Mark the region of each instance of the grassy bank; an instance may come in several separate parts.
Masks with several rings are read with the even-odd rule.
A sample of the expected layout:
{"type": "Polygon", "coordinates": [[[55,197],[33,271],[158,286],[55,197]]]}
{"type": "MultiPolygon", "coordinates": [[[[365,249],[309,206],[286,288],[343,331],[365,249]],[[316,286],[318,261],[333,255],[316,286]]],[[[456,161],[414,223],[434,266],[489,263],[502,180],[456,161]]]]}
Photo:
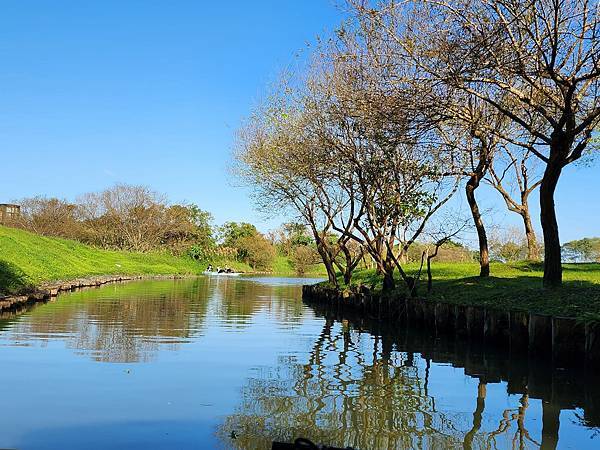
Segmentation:
{"type": "MultiPolygon", "coordinates": [[[[0,293],[15,294],[48,281],[63,280],[100,275],[111,275],[115,274],[136,275],[198,274],[206,267],[206,263],[199,263],[187,257],[178,257],[161,253],[139,253],[101,250],[70,240],[44,237],[26,231],[0,226],[0,293]]],[[[249,271],[249,267],[240,263],[220,261],[221,265],[228,264],[237,269],[249,271]]]]}
{"type": "MultiPolygon", "coordinates": [[[[284,256],[278,255],[275,259],[272,265],[272,271],[274,275],[279,276],[283,276],[294,277],[298,276],[297,272],[294,267],[290,259],[284,256]]],[[[327,278],[327,273],[323,264],[315,264],[310,267],[303,276],[310,277],[323,278],[327,278]]]]}
{"type": "MultiPolygon", "coordinates": [[[[579,318],[583,320],[600,320],[600,264],[564,264],[564,288],[554,290],[542,289],[543,265],[522,262],[511,264],[494,263],[491,267],[492,276],[488,278],[478,278],[479,266],[475,263],[442,263],[432,265],[433,291],[428,296],[433,299],[462,304],[479,305],[503,309],[517,310],[579,318]]],[[[352,284],[362,284],[381,289],[381,278],[373,270],[363,270],[356,274],[352,284]]],[[[426,296],[426,283],[423,279],[418,286],[418,293],[422,296],[426,296]]],[[[409,265],[407,271],[414,276],[418,270],[418,265],[409,265]]],[[[426,274],[422,273],[421,278],[426,278],[426,274]]]]}

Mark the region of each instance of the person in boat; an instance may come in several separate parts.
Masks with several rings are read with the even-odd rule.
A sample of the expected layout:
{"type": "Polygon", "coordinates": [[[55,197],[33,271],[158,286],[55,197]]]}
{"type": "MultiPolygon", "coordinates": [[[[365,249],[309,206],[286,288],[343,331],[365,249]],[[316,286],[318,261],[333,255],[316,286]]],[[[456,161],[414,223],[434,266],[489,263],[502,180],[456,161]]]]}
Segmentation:
{"type": "Polygon", "coordinates": [[[218,267],[217,269],[217,273],[222,274],[220,273],[225,273],[225,269],[223,268],[218,267]]]}
{"type": "Polygon", "coordinates": [[[233,273],[233,271],[230,267],[226,267],[226,273],[233,273]]]}
{"type": "Polygon", "coordinates": [[[209,265],[206,270],[206,271],[211,272],[213,271],[213,267],[212,264],[209,264],[209,265]]]}

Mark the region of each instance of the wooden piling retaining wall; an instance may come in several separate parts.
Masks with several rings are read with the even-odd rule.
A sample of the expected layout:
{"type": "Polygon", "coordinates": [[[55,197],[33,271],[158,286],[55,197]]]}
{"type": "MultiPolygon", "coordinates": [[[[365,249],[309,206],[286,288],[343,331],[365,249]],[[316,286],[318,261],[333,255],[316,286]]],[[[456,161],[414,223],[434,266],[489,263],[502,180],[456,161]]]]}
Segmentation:
{"type": "MultiPolygon", "coordinates": [[[[580,366],[563,368],[554,366],[551,360],[540,358],[532,358],[528,351],[528,340],[524,340],[524,318],[529,314],[523,313],[510,316],[516,322],[509,337],[516,338],[507,345],[503,337],[500,345],[451,331],[445,331],[443,336],[422,326],[422,322],[411,324],[377,318],[374,314],[340,308],[336,303],[314,302],[310,305],[316,315],[330,321],[343,321],[359,333],[365,332],[377,337],[381,359],[390,359],[392,351],[406,353],[403,364],[408,364],[417,353],[424,361],[442,364],[463,370],[464,374],[485,383],[506,383],[507,392],[512,395],[527,395],[531,399],[540,399],[547,406],[559,410],[581,408],[579,416],[587,427],[600,427],[600,387],[596,368],[588,368],[580,366]]],[[[446,305],[452,311],[453,305],[446,305]]]]}
{"type": "Polygon", "coordinates": [[[68,282],[52,283],[33,290],[27,294],[14,296],[4,296],[0,295],[0,313],[21,310],[37,303],[47,302],[56,297],[63,292],[70,292],[83,289],[97,287],[110,283],[123,282],[135,280],[150,279],[170,279],[183,278],[179,275],[174,275],[164,276],[160,275],[144,276],[119,276],[104,276],[78,279],[68,282]]]}
{"type": "Polygon", "coordinates": [[[513,353],[523,353],[532,358],[550,361],[554,367],[600,367],[600,324],[585,324],[573,318],[563,317],[556,317],[519,311],[508,311],[470,305],[462,305],[424,299],[389,296],[371,292],[368,288],[362,287],[354,291],[349,290],[341,291],[321,285],[305,285],[303,289],[303,299],[310,304],[325,304],[338,310],[349,310],[359,312],[380,320],[398,324],[398,326],[409,325],[423,329],[436,336],[453,335],[481,341],[501,349],[509,350],[513,353]]]}

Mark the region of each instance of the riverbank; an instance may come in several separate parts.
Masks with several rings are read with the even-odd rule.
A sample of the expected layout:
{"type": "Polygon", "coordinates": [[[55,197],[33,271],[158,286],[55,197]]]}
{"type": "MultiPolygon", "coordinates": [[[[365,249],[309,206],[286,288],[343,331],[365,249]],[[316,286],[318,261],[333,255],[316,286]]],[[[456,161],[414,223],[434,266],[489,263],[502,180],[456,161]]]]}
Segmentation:
{"type": "MultiPolygon", "coordinates": [[[[427,293],[426,274],[422,273],[417,289],[417,297],[459,305],[489,307],[500,309],[568,317],[572,317],[585,322],[600,321],[600,264],[563,264],[564,286],[560,289],[542,289],[543,266],[538,263],[517,262],[508,264],[491,263],[491,277],[483,278],[478,277],[479,266],[475,263],[441,263],[432,265],[433,287],[431,293],[427,293]]],[[[366,285],[372,292],[380,292],[382,285],[382,280],[374,270],[362,270],[355,274],[351,286],[342,288],[354,290],[366,285]]],[[[402,280],[397,280],[399,289],[391,295],[403,297],[407,295],[402,280]]],[[[407,265],[406,272],[411,276],[417,276],[418,265],[407,265]]]]}
{"type": "MultiPolygon", "coordinates": [[[[71,240],[41,236],[21,229],[0,226],[0,310],[15,310],[40,301],[46,301],[60,291],[68,291],[83,287],[99,286],[108,283],[143,278],[192,276],[201,274],[209,264],[215,266],[228,266],[245,273],[254,273],[253,269],[245,263],[229,260],[196,261],[186,256],[179,257],[164,253],[143,253],[103,250],[71,240]]],[[[267,273],[277,276],[295,276],[294,269],[289,259],[278,255],[273,264],[273,270],[267,273]]],[[[319,264],[311,267],[306,275],[315,277],[324,276],[325,272],[323,265],[319,264]]]]}
{"type": "MultiPolygon", "coordinates": [[[[135,276],[179,276],[200,274],[206,267],[207,262],[199,262],[187,257],[179,257],[164,253],[140,253],[120,251],[108,251],[85,245],[75,241],[64,239],[45,237],[19,229],[0,226],[0,294],[5,296],[26,295],[50,283],[60,284],[80,279],[94,280],[112,276],[119,278],[135,276]]],[[[223,265],[227,264],[238,270],[249,271],[249,266],[231,261],[219,261],[223,265]]]]}
{"type": "MultiPolygon", "coordinates": [[[[541,276],[537,267],[525,264],[496,266],[494,271],[506,274],[503,278],[456,277],[470,267],[459,264],[438,267],[433,291],[427,295],[412,297],[404,290],[383,293],[379,288],[379,279],[373,272],[359,273],[352,285],[339,290],[326,283],[303,287],[303,299],[308,303],[325,305],[339,311],[356,311],[384,322],[417,326],[437,336],[460,335],[514,351],[527,352],[537,358],[549,358],[558,366],[600,365],[600,268],[600,264],[565,265],[565,285],[562,289],[546,290],[541,288],[541,276]]],[[[426,287],[419,284],[417,293],[426,287]]]]}
{"type": "Polygon", "coordinates": [[[146,279],[171,279],[184,278],[184,275],[137,275],[133,276],[123,275],[110,276],[90,277],[58,282],[46,283],[37,287],[29,288],[27,292],[20,295],[4,295],[0,294],[0,319],[5,313],[13,314],[21,312],[25,310],[32,305],[49,301],[63,292],[72,292],[83,289],[103,286],[110,283],[116,283],[146,279]]]}

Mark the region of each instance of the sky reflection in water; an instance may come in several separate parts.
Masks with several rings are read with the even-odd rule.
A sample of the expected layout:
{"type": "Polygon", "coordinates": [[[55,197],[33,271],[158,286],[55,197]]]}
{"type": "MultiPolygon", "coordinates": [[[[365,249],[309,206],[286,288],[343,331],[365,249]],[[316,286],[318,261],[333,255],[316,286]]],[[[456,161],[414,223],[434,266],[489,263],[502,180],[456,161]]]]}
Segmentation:
{"type": "Polygon", "coordinates": [[[17,317],[0,319],[0,448],[269,448],[272,439],[289,440],[301,435],[325,444],[369,449],[382,448],[550,449],[555,448],[590,449],[600,447],[597,427],[600,422],[600,388],[595,375],[544,368],[479,348],[476,344],[442,342],[414,330],[400,330],[357,319],[337,317],[301,304],[301,284],[307,280],[258,277],[245,279],[205,278],[169,281],[149,281],[121,284],[69,294],[17,317]]]}

